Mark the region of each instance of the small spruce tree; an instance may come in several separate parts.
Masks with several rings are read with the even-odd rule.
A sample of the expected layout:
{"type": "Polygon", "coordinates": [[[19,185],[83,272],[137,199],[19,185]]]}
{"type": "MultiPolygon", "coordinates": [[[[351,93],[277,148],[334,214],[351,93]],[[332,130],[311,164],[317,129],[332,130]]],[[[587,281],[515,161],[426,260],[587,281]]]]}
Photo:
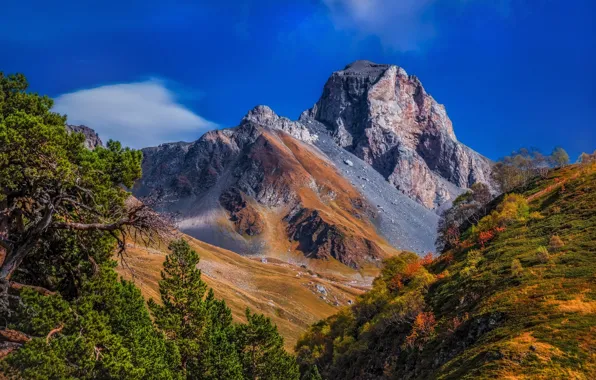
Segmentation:
{"type": "Polygon", "coordinates": [[[150,299],[149,307],[154,316],[155,324],[178,349],[180,353],[180,372],[189,379],[242,379],[242,368],[234,344],[235,338],[231,312],[224,302],[216,299],[212,291],[207,292],[207,285],[201,278],[201,273],[197,266],[199,262],[199,256],[185,240],[175,240],[169,246],[171,252],[166,258],[159,285],[161,300],[161,305],[150,299]]]}
{"type": "Polygon", "coordinates": [[[238,325],[237,330],[237,346],[243,368],[244,377],[248,379],[299,379],[299,369],[294,357],[286,352],[283,345],[283,339],[279,334],[276,326],[272,323],[270,319],[261,314],[252,314],[248,308],[246,312],[247,323],[238,325]]]}

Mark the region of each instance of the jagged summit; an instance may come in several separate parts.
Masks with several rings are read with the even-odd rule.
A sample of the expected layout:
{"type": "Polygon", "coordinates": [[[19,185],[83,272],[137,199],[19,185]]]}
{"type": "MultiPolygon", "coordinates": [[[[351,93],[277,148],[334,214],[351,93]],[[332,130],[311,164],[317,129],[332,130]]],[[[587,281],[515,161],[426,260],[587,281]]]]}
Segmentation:
{"type": "Polygon", "coordinates": [[[426,92],[418,78],[407,74],[405,70],[397,66],[376,64],[369,61],[357,61],[330,76],[317,103],[302,115],[301,120],[311,119],[325,125],[337,143],[372,166],[397,188],[428,208],[437,208],[453,199],[460,191],[476,182],[489,183],[490,161],[457,141],[452,124],[443,105],[439,104],[426,92]]]}
{"type": "Polygon", "coordinates": [[[265,105],[258,105],[252,109],[245,115],[241,121],[241,125],[250,124],[250,123],[269,128],[281,130],[302,141],[310,143],[314,142],[317,139],[317,135],[310,132],[306,126],[298,122],[292,121],[287,118],[278,116],[271,108],[265,105]]]}

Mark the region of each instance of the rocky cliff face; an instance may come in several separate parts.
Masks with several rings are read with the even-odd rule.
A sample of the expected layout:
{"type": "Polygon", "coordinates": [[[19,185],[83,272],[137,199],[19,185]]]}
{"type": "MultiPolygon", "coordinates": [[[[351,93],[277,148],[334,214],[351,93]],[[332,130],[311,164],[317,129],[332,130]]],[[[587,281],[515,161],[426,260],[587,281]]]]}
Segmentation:
{"type": "Polygon", "coordinates": [[[490,161],[456,140],[452,124],[446,113],[444,106],[437,103],[425,90],[418,78],[408,74],[401,68],[391,65],[381,65],[366,61],[357,61],[340,71],[333,73],[325,85],[322,96],[313,108],[303,113],[301,121],[313,120],[324,123],[338,144],[371,165],[398,189],[428,208],[435,208],[453,198],[461,188],[469,187],[476,182],[489,183],[490,161]]]}
{"type": "Polygon", "coordinates": [[[366,263],[376,263],[394,249],[379,248],[388,244],[377,232],[372,221],[376,216],[376,210],[338,171],[326,157],[311,144],[318,137],[303,124],[280,117],[267,107],[259,106],[249,112],[235,128],[208,132],[196,142],[165,144],[155,148],[144,149],[143,178],[134,190],[137,196],[161,194],[163,211],[178,212],[182,230],[204,241],[243,253],[264,253],[282,247],[284,251],[300,251],[307,258],[336,260],[351,267],[358,267],[366,263]]]}
{"type": "Polygon", "coordinates": [[[74,125],[66,125],[67,131],[78,133],[82,133],[85,137],[85,146],[89,149],[94,149],[99,146],[103,146],[103,143],[98,134],[93,129],[83,125],[76,126],[74,125]]]}

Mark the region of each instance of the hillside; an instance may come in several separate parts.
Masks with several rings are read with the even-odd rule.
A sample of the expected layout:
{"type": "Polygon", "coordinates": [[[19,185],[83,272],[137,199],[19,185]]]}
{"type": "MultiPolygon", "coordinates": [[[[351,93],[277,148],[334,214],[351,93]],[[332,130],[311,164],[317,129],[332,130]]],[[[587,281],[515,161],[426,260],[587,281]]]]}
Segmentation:
{"type": "Polygon", "coordinates": [[[596,230],[596,165],[570,166],[552,171],[544,178],[538,178],[514,195],[503,196],[496,202],[492,213],[464,233],[459,244],[431,262],[406,254],[390,259],[371,291],[360,298],[355,305],[326,320],[313,325],[296,346],[303,367],[316,363],[324,378],[372,379],[383,378],[409,379],[438,378],[442,379],[491,378],[592,379],[596,374],[596,230]]]}
{"type": "MultiPolygon", "coordinates": [[[[274,321],[285,340],[286,347],[291,350],[299,337],[309,325],[322,318],[327,317],[355,300],[358,295],[368,288],[371,280],[370,275],[324,277],[317,272],[295,265],[291,265],[272,258],[265,259],[244,257],[236,253],[219,248],[181,234],[181,237],[187,240],[200,257],[199,267],[202,272],[202,279],[214,290],[217,297],[225,300],[236,320],[244,320],[246,306],[254,312],[263,313],[274,321]]],[[[124,278],[132,280],[141,290],[145,298],[159,299],[158,284],[164,259],[168,251],[165,245],[149,248],[141,244],[132,244],[127,249],[126,259],[124,263],[120,262],[117,270],[124,278]]]]}

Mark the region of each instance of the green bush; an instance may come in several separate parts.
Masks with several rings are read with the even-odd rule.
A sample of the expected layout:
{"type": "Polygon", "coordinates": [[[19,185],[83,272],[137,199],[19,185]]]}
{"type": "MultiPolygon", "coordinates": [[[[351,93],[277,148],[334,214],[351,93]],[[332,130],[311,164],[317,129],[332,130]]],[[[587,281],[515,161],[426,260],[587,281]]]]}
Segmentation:
{"type": "Polygon", "coordinates": [[[541,246],[537,248],[536,253],[536,259],[541,263],[546,263],[550,260],[550,256],[548,251],[546,247],[542,246],[541,246]]]}

